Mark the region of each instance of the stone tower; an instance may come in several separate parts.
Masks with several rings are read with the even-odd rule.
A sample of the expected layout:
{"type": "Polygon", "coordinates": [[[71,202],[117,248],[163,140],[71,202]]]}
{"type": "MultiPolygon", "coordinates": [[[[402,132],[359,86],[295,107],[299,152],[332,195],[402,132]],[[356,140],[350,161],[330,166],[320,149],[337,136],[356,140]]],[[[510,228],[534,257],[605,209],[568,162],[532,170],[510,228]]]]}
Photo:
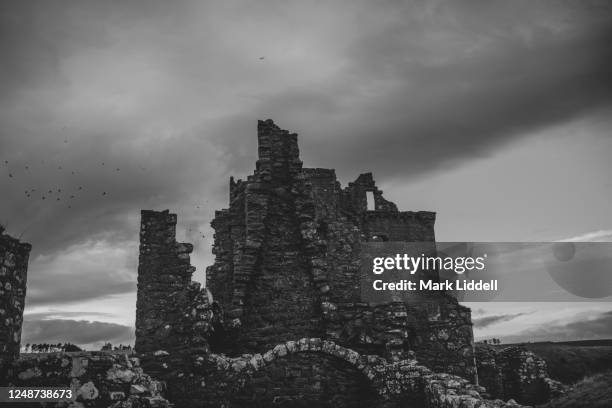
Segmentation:
{"type": "Polygon", "coordinates": [[[231,354],[263,351],[279,342],[306,337],[326,338],[358,351],[400,358],[410,350],[415,352],[418,360],[436,370],[458,374],[471,378],[475,374],[470,310],[444,294],[419,302],[390,302],[372,305],[360,297],[360,256],[363,243],[376,240],[401,242],[434,241],[435,212],[399,211],[395,204],[386,200],[376,185],[371,173],[362,174],[345,188],[341,187],[332,169],[302,168],[297,141],[297,135],[281,129],[270,120],[258,122],[258,158],[254,173],[245,180],[229,180],[229,208],[216,212],[212,225],[215,231],[214,253],[216,262],[207,269],[207,286],[223,310],[228,329],[226,341],[220,342],[219,350],[231,354]]]}
{"type": "Polygon", "coordinates": [[[209,295],[199,284],[191,280],[195,267],[191,266],[189,254],[193,251],[193,245],[186,243],[179,243],[175,240],[177,216],[167,211],[157,211],[143,210],[141,214],[140,247],[138,278],[135,349],[140,353],[154,352],[160,350],[202,349],[208,352],[208,343],[206,338],[208,333],[209,295]]]}

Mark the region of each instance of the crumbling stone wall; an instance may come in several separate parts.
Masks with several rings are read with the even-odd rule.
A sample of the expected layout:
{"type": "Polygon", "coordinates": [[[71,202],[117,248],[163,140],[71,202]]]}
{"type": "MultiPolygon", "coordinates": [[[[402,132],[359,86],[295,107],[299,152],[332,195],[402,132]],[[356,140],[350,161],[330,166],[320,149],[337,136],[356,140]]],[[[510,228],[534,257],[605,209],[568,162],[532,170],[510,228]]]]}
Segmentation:
{"type": "MultiPolygon", "coordinates": [[[[173,407],[164,397],[166,387],[165,383],[156,380],[143,371],[139,358],[129,354],[104,352],[74,352],[72,353],[57,353],[31,354],[11,363],[8,384],[19,387],[55,387],[70,388],[76,397],[70,408],[98,407],[123,408],[150,407],[167,408],[173,407]]],[[[23,408],[44,406],[41,404],[22,404],[23,408]]],[[[61,403],[56,406],[67,407],[61,403]]]]}
{"type": "MultiPolygon", "coordinates": [[[[231,357],[221,354],[192,355],[162,352],[155,353],[149,365],[162,375],[158,378],[142,366],[140,356],[128,353],[106,352],[92,352],[29,354],[11,364],[10,385],[26,387],[31,386],[70,387],[78,398],[69,408],[99,407],[120,408],[152,407],[165,408],[213,407],[222,408],[285,406],[332,407],[428,407],[451,408],[464,407],[501,408],[520,407],[512,401],[483,399],[484,388],[458,376],[433,372],[413,359],[391,361],[376,355],[367,355],[320,338],[305,338],[278,344],[265,352],[231,357]]],[[[23,404],[24,408],[42,406],[39,404],[23,404]]]]}
{"type": "Polygon", "coordinates": [[[19,356],[21,336],[26,289],[28,261],[31,245],[20,241],[4,233],[4,228],[0,226],[0,385],[2,385],[2,379],[6,378],[8,365],[19,356]]]}
{"type": "Polygon", "coordinates": [[[161,212],[145,210],[141,214],[140,249],[138,276],[135,349],[140,353],[150,353],[162,350],[201,349],[208,352],[208,338],[212,329],[213,313],[209,305],[212,300],[209,293],[197,283],[191,280],[195,267],[191,266],[189,254],[194,250],[191,244],[175,242],[177,216],[166,210],[161,212]]]}
{"type": "Polygon", "coordinates": [[[282,340],[321,334],[319,301],[317,290],[312,284],[311,261],[302,244],[302,220],[296,214],[297,208],[304,193],[304,182],[296,135],[280,129],[271,122],[258,122],[259,157],[254,174],[245,181],[230,181],[230,208],[219,212],[212,224],[215,229],[215,242],[213,250],[217,262],[207,270],[207,284],[225,312],[226,320],[234,330],[225,345],[228,352],[238,353],[262,350],[282,340]]]}
{"type": "Polygon", "coordinates": [[[212,225],[215,230],[215,263],[207,269],[207,285],[225,312],[229,335],[225,347],[216,350],[236,355],[264,350],[277,342],[303,337],[324,337],[355,349],[398,358],[413,350],[421,361],[433,368],[473,378],[475,371],[470,311],[451,298],[442,294],[422,302],[376,305],[365,303],[360,294],[360,265],[361,243],[371,241],[434,241],[435,212],[399,211],[395,204],[385,199],[370,173],[363,173],[343,190],[333,170],[302,168],[296,136],[268,121],[258,122],[259,157],[254,174],[243,180],[230,180],[229,208],[216,212],[212,225]],[[374,194],[374,211],[367,209],[366,192],[374,194]]]}
{"type": "Polygon", "coordinates": [[[246,354],[234,357],[213,353],[179,361],[176,356],[163,354],[154,361],[161,376],[169,378],[168,398],[179,407],[201,407],[203,402],[208,407],[260,407],[277,406],[339,407],[364,406],[394,408],[409,406],[416,407],[456,408],[461,407],[499,408],[520,407],[512,401],[489,400],[483,399],[484,388],[456,375],[433,372],[413,359],[391,361],[380,356],[363,354],[329,340],[318,338],[305,338],[281,343],[262,353],[246,354]],[[324,383],[335,384],[338,388],[334,394],[324,383]],[[342,387],[346,390],[347,394],[341,395],[342,387]]]}
{"type": "Polygon", "coordinates": [[[478,344],[476,348],[476,358],[480,383],[486,388],[488,395],[497,398],[513,398],[524,404],[540,404],[547,401],[552,397],[560,395],[563,391],[563,386],[558,382],[549,378],[545,361],[537,355],[523,347],[517,346],[506,347],[499,349],[488,345],[478,344]]]}

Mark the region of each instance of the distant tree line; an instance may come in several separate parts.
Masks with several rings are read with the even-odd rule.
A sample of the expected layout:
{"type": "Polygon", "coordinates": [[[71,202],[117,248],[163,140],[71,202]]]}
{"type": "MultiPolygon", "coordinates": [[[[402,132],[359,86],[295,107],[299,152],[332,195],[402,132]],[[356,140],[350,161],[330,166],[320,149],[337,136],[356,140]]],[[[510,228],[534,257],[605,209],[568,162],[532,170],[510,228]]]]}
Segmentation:
{"type": "Polygon", "coordinates": [[[497,338],[492,338],[490,339],[486,339],[476,342],[479,343],[484,344],[497,345],[501,344],[501,340],[497,338]]]}
{"type": "MultiPolygon", "coordinates": [[[[52,344],[48,343],[32,344],[29,343],[21,348],[21,352],[26,353],[40,353],[63,352],[70,352],[85,351],[78,346],[71,343],[62,343],[52,344]]],[[[102,346],[101,351],[131,351],[132,349],[131,345],[126,345],[120,344],[117,346],[113,346],[109,341],[102,346]]]]}
{"type": "Polygon", "coordinates": [[[68,352],[83,351],[81,348],[71,343],[65,343],[49,344],[49,343],[31,344],[29,343],[22,347],[22,352],[27,353],[39,353],[62,352],[68,352]]]}
{"type": "Polygon", "coordinates": [[[109,341],[102,346],[101,351],[131,351],[132,349],[131,345],[125,345],[121,344],[118,346],[113,346],[109,341]]]}

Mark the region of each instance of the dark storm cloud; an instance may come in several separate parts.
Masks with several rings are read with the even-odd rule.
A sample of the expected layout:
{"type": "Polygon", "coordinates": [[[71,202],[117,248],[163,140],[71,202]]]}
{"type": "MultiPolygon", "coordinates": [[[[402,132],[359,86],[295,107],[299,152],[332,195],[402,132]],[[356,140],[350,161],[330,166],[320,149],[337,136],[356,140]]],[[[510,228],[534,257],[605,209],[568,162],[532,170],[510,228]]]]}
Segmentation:
{"type": "MultiPolygon", "coordinates": [[[[567,12],[563,27],[555,27],[549,16],[541,16],[551,27],[539,24],[533,16],[517,14],[505,17],[500,9],[488,8],[489,12],[459,13],[452,16],[452,24],[444,18],[444,6],[432,20],[441,23],[428,28],[431,19],[415,20],[409,8],[392,24],[369,36],[360,36],[348,51],[348,67],[317,90],[289,89],[263,102],[262,111],[279,112],[303,130],[302,146],[307,150],[306,160],[316,161],[316,165],[335,164],[343,170],[352,170],[357,162],[383,177],[414,177],[441,167],[454,166],[466,160],[490,155],[503,146],[530,131],[570,120],[577,116],[610,104],[612,95],[612,50],[609,46],[612,36],[610,8],[589,13],[567,12]],[[448,41],[442,45],[429,39],[440,35],[448,41]],[[308,139],[314,133],[316,140],[308,139]]],[[[552,17],[558,11],[550,4],[552,17]]]]}
{"type": "Polygon", "coordinates": [[[529,341],[533,342],[542,341],[568,341],[590,339],[608,339],[612,338],[612,311],[608,311],[595,316],[587,314],[581,314],[573,318],[573,321],[565,322],[554,322],[525,330],[512,336],[506,336],[503,338],[504,342],[509,343],[529,341]]]}
{"type": "Polygon", "coordinates": [[[24,88],[45,87],[59,81],[61,85],[68,85],[71,79],[62,74],[62,62],[87,48],[102,49],[113,44],[113,29],[116,24],[125,24],[131,22],[137,24],[170,22],[181,18],[181,14],[189,12],[189,7],[175,7],[164,1],[149,1],[145,7],[137,2],[125,2],[113,0],[86,4],[77,0],[63,0],[59,2],[49,2],[42,0],[34,0],[29,2],[13,1],[3,1],[0,5],[0,51],[3,62],[0,66],[0,83],[6,96],[11,97],[15,95],[10,93],[24,88]],[[166,16],[161,22],[159,16],[166,16]]]}
{"type": "MultiPolygon", "coordinates": [[[[108,110],[116,102],[103,93],[106,79],[111,85],[122,81],[118,78],[97,77],[69,64],[72,58],[78,59],[89,54],[96,55],[112,66],[122,59],[117,53],[134,51],[148,40],[146,30],[171,29],[191,7],[171,7],[165,2],[153,2],[144,7],[135,3],[111,2],[90,3],[72,2],[51,3],[43,2],[3,2],[0,8],[0,54],[4,63],[0,65],[0,85],[3,89],[0,102],[5,107],[0,114],[0,164],[3,198],[0,202],[0,222],[8,225],[7,231],[34,243],[33,255],[52,253],[87,238],[103,239],[117,243],[134,240],[138,230],[139,208],[177,208],[179,202],[202,219],[202,224],[206,224],[212,209],[199,202],[204,192],[199,179],[203,174],[214,175],[224,174],[225,164],[217,161],[214,150],[203,136],[200,119],[155,130],[149,129],[161,106],[150,101],[131,117],[119,110],[108,110]],[[130,31],[130,50],[114,50],[124,31],[130,31]],[[100,81],[102,89],[94,87],[100,81]]],[[[129,85],[140,72],[123,72],[130,93],[129,85]]]]}
{"type": "Polygon", "coordinates": [[[0,82],[14,91],[5,93],[1,146],[3,157],[11,160],[3,175],[11,201],[2,205],[2,214],[13,226],[13,233],[36,238],[35,251],[51,251],[80,239],[85,232],[110,231],[118,241],[133,239],[137,208],[179,206],[199,195],[221,204],[228,173],[251,171],[256,118],[274,117],[281,126],[300,132],[306,165],[337,167],[345,176],[372,169],[382,179],[413,176],[488,154],[526,131],[562,121],[611,102],[611,8],[591,1],[581,6],[557,2],[513,3],[407,3],[389,1],[374,5],[367,2],[329,5],[325,8],[274,2],[260,10],[235,1],[218,7],[191,2],[176,3],[74,2],[3,2],[0,53],[5,56],[0,82]],[[106,66],[108,78],[86,71],[74,61],[89,55],[106,66]],[[199,104],[207,105],[208,95],[223,95],[215,117],[194,114],[199,104]],[[39,192],[60,188],[66,193],[43,200],[39,192]],[[147,79],[162,90],[147,97],[147,79]],[[38,189],[25,201],[25,190],[38,189]],[[72,99],[83,102],[84,106],[70,105],[72,99]],[[151,126],[162,117],[166,125],[151,126]],[[116,108],[109,111],[109,98],[116,108]],[[125,222],[131,211],[132,224],[125,222]]]}
{"type": "Polygon", "coordinates": [[[80,345],[104,342],[110,342],[113,344],[128,343],[132,341],[134,336],[133,332],[133,328],[117,324],[94,321],[83,321],[60,319],[38,320],[29,320],[25,319],[22,331],[22,344],[51,343],[68,342],[80,345]]]}
{"type": "Polygon", "coordinates": [[[493,325],[497,323],[506,322],[521,316],[525,315],[525,313],[518,313],[516,314],[507,314],[487,316],[473,319],[473,324],[475,328],[484,328],[493,325]]]}

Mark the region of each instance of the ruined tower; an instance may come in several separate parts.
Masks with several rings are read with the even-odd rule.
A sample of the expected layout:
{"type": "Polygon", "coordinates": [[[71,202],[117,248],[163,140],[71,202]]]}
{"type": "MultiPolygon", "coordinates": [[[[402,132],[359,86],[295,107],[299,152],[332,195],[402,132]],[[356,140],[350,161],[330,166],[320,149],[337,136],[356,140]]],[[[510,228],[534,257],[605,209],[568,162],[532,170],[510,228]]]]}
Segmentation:
{"type": "Polygon", "coordinates": [[[179,243],[175,240],[177,216],[167,211],[157,211],[143,210],[141,214],[140,247],[138,278],[135,349],[140,353],[154,352],[160,350],[203,349],[207,352],[208,344],[206,337],[210,328],[207,323],[210,319],[209,296],[205,289],[201,289],[199,284],[191,280],[195,267],[191,266],[189,254],[193,251],[193,245],[186,243],[179,243]]]}
{"type": "Polygon", "coordinates": [[[435,370],[459,374],[470,378],[474,376],[473,340],[470,311],[452,298],[443,294],[418,302],[390,302],[372,305],[360,297],[360,257],[363,243],[377,240],[401,242],[421,241],[434,242],[435,213],[424,211],[399,211],[395,204],[386,200],[376,185],[371,173],[362,174],[345,188],[340,186],[333,169],[303,168],[297,143],[297,135],[281,129],[270,120],[258,122],[258,157],[254,173],[245,180],[229,180],[229,208],[216,212],[212,225],[215,231],[214,253],[216,262],[207,269],[207,286],[224,311],[228,333],[227,340],[221,343],[218,350],[233,355],[266,350],[279,342],[308,337],[329,339],[356,350],[402,359],[408,351],[414,351],[418,359],[435,370]]]}
{"type": "Polygon", "coordinates": [[[24,243],[4,233],[4,228],[0,227],[0,378],[6,378],[5,371],[8,365],[19,356],[24,305],[26,290],[27,271],[29,255],[31,248],[30,244],[24,243]]]}

